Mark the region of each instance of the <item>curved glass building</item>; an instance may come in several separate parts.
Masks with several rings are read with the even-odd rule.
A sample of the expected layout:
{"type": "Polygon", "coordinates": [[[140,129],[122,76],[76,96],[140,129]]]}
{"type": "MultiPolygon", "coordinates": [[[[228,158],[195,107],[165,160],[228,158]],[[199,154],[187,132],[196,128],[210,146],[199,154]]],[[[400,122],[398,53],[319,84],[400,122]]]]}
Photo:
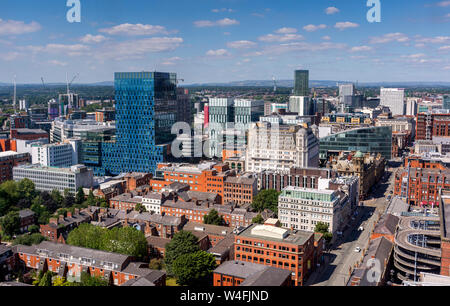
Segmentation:
{"type": "Polygon", "coordinates": [[[319,154],[319,159],[322,161],[326,161],[330,155],[335,154],[341,151],[360,151],[363,153],[381,153],[383,157],[387,160],[391,159],[392,141],[392,126],[384,126],[382,127],[377,127],[361,128],[348,130],[331,135],[320,139],[319,154]]]}

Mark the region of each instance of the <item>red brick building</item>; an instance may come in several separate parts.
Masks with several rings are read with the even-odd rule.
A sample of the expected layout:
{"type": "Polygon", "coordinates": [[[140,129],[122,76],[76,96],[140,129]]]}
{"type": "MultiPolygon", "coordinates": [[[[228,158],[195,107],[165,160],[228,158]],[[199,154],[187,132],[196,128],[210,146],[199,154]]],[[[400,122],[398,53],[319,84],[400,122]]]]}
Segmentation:
{"type": "Polygon", "coordinates": [[[299,231],[295,231],[267,225],[250,225],[247,229],[235,236],[235,260],[244,261],[270,266],[290,271],[294,286],[302,286],[307,278],[314,268],[314,233],[299,231]]]}
{"type": "Polygon", "coordinates": [[[38,245],[30,246],[20,245],[16,246],[16,252],[21,262],[26,268],[45,272],[50,271],[68,279],[70,281],[76,281],[80,277],[82,272],[86,272],[93,276],[98,276],[107,279],[111,285],[124,285],[129,281],[143,277],[150,281],[156,286],[165,286],[165,282],[166,276],[164,272],[148,269],[145,264],[141,263],[133,262],[131,256],[91,249],[56,243],[47,241],[43,241],[38,245]]]}
{"type": "Polygon", "coordinates": [[[395,178],[394,195],[406,198],[406,202],[410,205],[418,206],[422,206],[426,205],[431,206],[438,206],[440,201],[439,191],[450,188],[450,170],[429,169],[417,168],[411,168],[409,169],[399,169],[395,174],[395,178]]]}
{"type": "Polygon", "coordinates": [[[418,113],[417,116],[416,135],[415,140],[432,140],[433,136],[446,137],[450,137],[450,114],[434,113],[418,113]]]}
{"type": "Polygon", "coordinates": [[[19,153],[11,151],[4,152],[0,152],[0,184],[8,180],[13,180],[13,167],[26,163],[31,163],[31,157],[29,153],[19,153]]]}
{"type": "Polygon", "coordinates": [[[258,191],[257,182],[257,178],[250,175],[245,175],[243,176],[238,176],[234,177],[230,176],[225,178],[224,184],[223,203],[234,203],[240,206],[247,204],[251,204],[258,191]]]}
{"type": "Polygon", "coordinates": [[[145,186],[150,184],[150,181],[153,176],[151,173],[143,173],[131,172],[133,173],[129,173],[124,176],[124,180],[126,181],[126,192],[130,192],[135,190],[139,187],[145,186]]]}
{"type": "Polygon", "coordinates": [[[38,129],[18,128],[20,129],[11,129],[10,136],[11,139],[30,140],[35,140],[45,138],[49,139],[49,136],[47,132],[43,130],[39,129],[38,129]]]}
{"type": "Polygon", "coordinates": [[[86,210],[80,211],[76,207],[73,216],[71,212],[67,212],[67,218],[60,214],[59,218],[51,218],[48,224],[40,225],[40,231],[41,235],[47,238],[51,241],[56,242],[65,243],[65,242],[70,231],[78,227],[81,223],[85,223],[89,222],[93,219],[92,215],[88,214],[86,210]]]}

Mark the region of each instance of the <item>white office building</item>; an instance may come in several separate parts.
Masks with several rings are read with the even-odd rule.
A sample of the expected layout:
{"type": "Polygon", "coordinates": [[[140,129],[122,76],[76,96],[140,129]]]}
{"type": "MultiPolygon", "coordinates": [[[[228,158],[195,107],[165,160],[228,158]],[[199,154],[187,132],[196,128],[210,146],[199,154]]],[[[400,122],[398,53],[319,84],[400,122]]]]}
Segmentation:
{"type": "Polygon", "coordinates": [[[283,227],[312,232],[314,232],[318,221],[329,225],[329,232],[334,233],[344,227],[346,218],[350,211],[350,206],[347,195],[339,191],[320,188],[321,183],[319,178],[319,189],[314,189],[289,186],[284,188],[281,193],[278,200],[278,218],[283,227]]]}
{"type": "Polygon", "coordinates": [[[22,165],[13,168],[13,177],[14,181],[19,181],[26,178],[30,179],[34,183],[37,190],[50,192],[56,189],[62,193],[67,188],[72,194],[76,194],[78,188],[91,188],[94,183],[92,170],[83,165],[75,165],[69,168],[61,168],[45,167],[38,165],[22,165]]]}
{"type": "Polygon", "coordinates": [[[419,98],[407,98],[406,105],[406,115],[411,116],[416,116],[418,111],[418,108],[419,98]]]}
{"type": "Polygon", "coordinates": [[[310,108],[311,102],[309,97],[305,96],[290,96],[288,108],[289,112],[296,113],[300,116],[306,116],[310,114],[310,108]]]}
{"type": "Polygon", "coordinates": [[[148,193],[142,197],[142,204],[145,208],[147,212],[152,212],[150,213],[161,215],[161,206],[165,199],[165,197],[162,193],[156,192],[152,192],[148,193]]]}
{"type": "Polygon", "coordinates": [[[405,96],[404,89],[394,88],[384,88],[382,87],[380,91],[380,105],[387,106],[389,107],[393,116],[398,115],[404,115],[405,103],[405,96]]]}
{"type": "Polygon", "coordinates": [[[78,140],[70,140],[66,143],[46,144],[36,144],[32,145],[32,164],[39,164],[45,167],[69,167],[73,165],[78,164],[78,153],[79,145],[78,140]]]}
{"type": "Polygon", "coordinates": [[[292,167],[318,167],[319,157],[319,142],[312,129],[293,125],[273,125],[267,122],[260,122],[255,124],[249,129],[248,136],[248,144],[246,152],[246,171],[251,172],[258,172],[266,170],[282,171],[288,170],[292,167]]]}

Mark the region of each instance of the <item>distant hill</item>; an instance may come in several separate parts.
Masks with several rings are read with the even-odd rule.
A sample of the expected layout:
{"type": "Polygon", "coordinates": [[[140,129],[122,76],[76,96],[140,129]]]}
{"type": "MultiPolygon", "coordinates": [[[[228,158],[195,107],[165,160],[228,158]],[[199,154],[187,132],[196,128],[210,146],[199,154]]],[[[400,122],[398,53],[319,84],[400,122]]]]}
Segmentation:
{"type": "MultiPolygon", "coordinates": [[[[450,87],[450,82],[358,82],[358,86],[377,87],[382,87],[380,86],[389,87],[450,87]]],[[[231,87],[235,86],[262,87],[273,87],[274,85],[273,80],[247,80],[245,81],[239,81],[220,83],[198,83],[194,84],[184,85],[186,87],[211,86],[217,86],[221,87],[224,86],[231,87]]],[[[335,87],[339,84],[344,84],[351,83],[353,82],[345,81],[321,80],[310,80],[310,87],[335,87]]],[[[294,87],[294,80],[277,80],[276,83],[278,87],[294,87]]]]}

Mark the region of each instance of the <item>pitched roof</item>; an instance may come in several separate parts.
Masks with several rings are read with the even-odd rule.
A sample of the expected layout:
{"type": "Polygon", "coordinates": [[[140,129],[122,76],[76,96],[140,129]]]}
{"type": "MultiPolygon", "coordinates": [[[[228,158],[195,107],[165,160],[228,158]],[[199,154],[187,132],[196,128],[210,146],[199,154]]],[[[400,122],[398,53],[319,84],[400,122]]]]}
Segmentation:
{"type": "Polygon", "coordinates": [[[382,217],[376,225],[374,229],[374,233],[381,234],[394,235],[398,224],[400,219],[398,217],[391,214],[386,214],[382,216],[382,217]]]}

